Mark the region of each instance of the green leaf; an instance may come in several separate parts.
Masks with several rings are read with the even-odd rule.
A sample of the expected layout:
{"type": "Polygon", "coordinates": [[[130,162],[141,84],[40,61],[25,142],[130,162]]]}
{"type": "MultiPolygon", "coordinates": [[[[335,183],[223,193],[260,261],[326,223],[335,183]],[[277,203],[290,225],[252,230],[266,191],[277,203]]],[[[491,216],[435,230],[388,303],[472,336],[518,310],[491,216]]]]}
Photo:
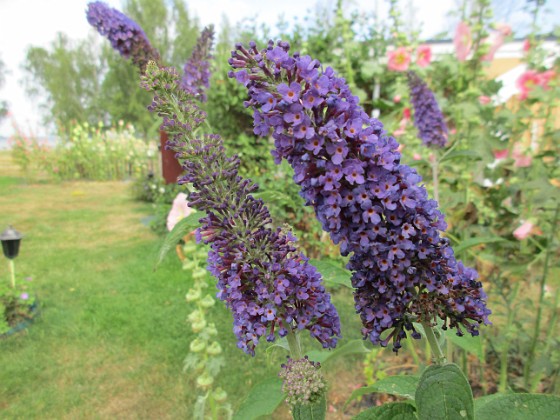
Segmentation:
{"type": "Polygon", "coordinates": [[[480,160],[481,158],[480,154],[474,151],[468,150],[455,150],[446,155],[441,159],[440,163],[443,162],[454,159],[461,158],[471,158],[468,160],[480,160]]]}
{"type": "Polygon", "coordinates": [[[397,402],[393,403],[388,403],[381,406],[370,408],[358,414],[357,416],[353,417],[353,420],[410,420],[417,419],[414,406],[406,402],[397,402]]]}
{"type": "Polygon", "coordinates": [[[560,397],[546,394],[496,394],[476,399],[474,404],[476,417],[477,420],[496,420],[500,419],[515,420],[538,419],[549,419],[558,418],[560,411],[560,397]]]}
{"type": "Polygon", "coordinates": [[[160,249],[157,261],[155,265],[154,270],[159,266],[168,252],[174,248],[185,235],[191,232],[200,226],[199,220],[206,215],[200,212],[195,212],[180,220],[174,227],[172,231],[167,234],[160,249]]]}
{"type": "Polygon", "coordinates": [[[465,376],[458,366],[454,364],[442,365],[444,366],[435,365],[429,366],[423,373],[421,377],[416,391],[415,398],[418,415],[421,420],[426,419],[432,420],[463,419],[474,419],[474,414],[472,390],[465,376]]]}
{"type": "Polygon", "coordinates": [[[457,255],[461,254],[461,253],[470,248],[478,245],[490,243],[504,242],[507,240],[498,236],[494,236],[490,237],[477,237],[468,239],[460,242],[458,246],[454,247],[455,253],[457,255]]]}
{"type": "Polygon", "coordinates": [[[480,336],[471,336],[470,334],[466,334],[460,337],[456,335],[456,330],[447,329],[444,333],[446,339],[450,341],[455,345],[470,353],[474,354],[481,362],[484,358],[482,343],[480,336]]]}
{"type": "Polygon", "coordinates": [[[319,401],[314,404],[308,404],[306,405],[298,404],[293,408],[292,412],[292,416],[294,420],[324,420],[326,415],[326,408],[327,408],[325,395],[324,394],[319,401]]]}
{"type": "Polygon", "coordinates": [[[374,393],[384,393],[397,396],[404,397],[413,401],[419,381],[419,377],[414,375],[401,375],[399,376],[393,376],[382,379],[378,381],[373,385],[366,387],[360,388],[352,392],[350,397],[345,404],[347,404],[353,400],[367,394],[374,393]]]}
{"type": "Polygon", "coordinates": [[[341,285],[352,289],[351,279],[351,272],[343,268],[338,264],[328,260],[322,260],[312,259],[308,262],[316,267],[321,274],[326,283],[334,285],[341,285]]]}
{"type": "Polygon", "coordinates": [[[276,377],[272,377],[254,386],[233,417],[234,420],[251,420],[256,419],[262,416],[270,416],[280,404],[285,399],[281,389],[282,387],[282,383],[280,379],[276,377]]]}
{"type": "Polygon", "coordinates": [[[364,340],[360,339],[355,339],[350,341],[344,345],[335,349],[337,350],[324,350],[320,351],[314,350],[306,353],[310,360],[321,363],[324,363],[329,360],[339,357],[354,354],[365,354],[371,351],[364,346],[364,340]]]}

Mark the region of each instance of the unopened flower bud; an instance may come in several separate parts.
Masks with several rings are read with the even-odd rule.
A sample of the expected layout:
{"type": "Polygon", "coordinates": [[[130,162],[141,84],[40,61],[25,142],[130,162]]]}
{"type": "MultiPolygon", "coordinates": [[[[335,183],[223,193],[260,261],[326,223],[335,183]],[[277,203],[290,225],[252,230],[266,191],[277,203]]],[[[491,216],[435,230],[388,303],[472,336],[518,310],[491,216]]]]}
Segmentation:
{"type": "Polygon", "coordinates": [[[197,386],[201,388],[206,389],[210,387],[214,381],[214,379],[206,370],[205,372],[197,378],[197,386]]]}
{"type": "Polygon", "coordinates": [[[212,307],[215,303],[215,299],[211,296],[207,294],[199,303],[204,308],[208,308],[212,307]]]}
{"type": "Polygon", "coordinates": [[[201,297],[201,293],[200,289],[196,288],[193,288],[188,291],[185,297],[186,301],[188,302],[192,302],[199,299],[201,297]]]}
{"type": "Polygon", "coordinates": [[[214,341],[207,347],[206,351],[208,354],[213,356],[218,355],[222,353],[222,349],[219,343],[215,341],[214,341]]]}
{"type": "Polygon", "coordinates": [[[206,346],[206,341],[200,338],[196,338],[191,342],[190,347],[190,351],[194,353],[200,352],[204,350],[206,346]]]}
{"type": "Polygon", "coordinates": [[[227,398],[227,393],[220,387],[218,387],[213,393],[213,397],[216,402],[221,403],[225,402],[227,398]]]}

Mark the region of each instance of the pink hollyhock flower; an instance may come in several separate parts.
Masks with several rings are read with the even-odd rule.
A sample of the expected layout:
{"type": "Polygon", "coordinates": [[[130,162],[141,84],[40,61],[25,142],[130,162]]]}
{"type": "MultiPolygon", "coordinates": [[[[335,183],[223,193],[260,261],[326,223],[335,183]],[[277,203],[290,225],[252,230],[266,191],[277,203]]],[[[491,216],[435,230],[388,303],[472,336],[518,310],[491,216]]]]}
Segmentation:
{"type": "Polygon", "coordinates": [[[526,53],[530,50],[531,46],[530,40],[529,39],[525,39],[523,43],[522,50],[526,53]]]}
{"type": "Polygon", "coordinates": [[[521,144],[517,143],[518,144],[515,144],[512,152],[512,156],[514,160],[514,166],[519,168],[522,167],[527,167],[531,166],[532,161],[532,157],[528,155],[523,154],[522,152],[522,148],[521,144]]]}
{"type": "Polygon", "coordinates": [[[556,74],[554,70],[547,70],[539,75],[539,79],[540,79],[538,84],[544,89],[548,89],[550,81],[554,78],[556,74]]]}
{"type": "Polygon", "coordinates": [[[482,95],[478,97],[479,103],[482,105],[486,105],[490,103],[491,102],[491,98],[487,96],[482,95]]]}
{"type": "Polygon", "coordinates": [[[489,49],[485,56],[481,57],[483,61],[492,61],[497,50],[504,44],[506,37],[510,36],[512,32],[511,27],[506,24],[496,24],[496,30],[489,37],[484,40],[485,44],[490,44],[489,49]]]}
{"type": "Polygon", "coordinates": [[[410,120],[411,118],[411,112],[409,107],[407,107],[403,109],[403,119],[406,120],[410,120]]]}
{"type": "Polygon", "coordinates": [[[394,71],[404,72],[408,69],[411,59],[410,54],[405,47],[400,47],[395,50],[388,52],[388,69],[394,71]]]}
{"type": "Polygon", "coordinates": [[[528,70],[521,75],[518,79],[516,83],[520,91],[519,99],[523,100],[527,98],[530,91],[534,89],[534,87],[542,83],[542,79],[538,72],[534,70],[528,70]]]}
{"type": "Polygon", "coordinates": [[[499,160],[502,159],[506,159],[508,156],[508,149],[505,149],[501,150],[493,150],[494,158],[499,160]]]}
{"type": "Polygon", "coordinates": [[[189,215],[194,211],[188,205],[187,199],[187,195],[183,193],[179,193],[174,200],[170,211],[167,218],[167,227],[170,232],[180,220],[189,215]]]}
{"type": "Polygon", "coordinates": [[[400,103],[401,99],[402,99],[401,95],[395,95],[393,99],[393,102],[396,104],[400,103]]]}
{"type": "Polygon", "coordinates": [[[420,67],[426,67],[430,64],[432,55],[431,48],[429,45],[420,45],[417,49],[417,55],[416,64],[420,67]]]}
{"type": "Polygon", "coordinates": [[[520,226],[514,230],[513,235],[516,239],[521,240],[525,239],[530,236],[534,235],[538,235],[542,234],[542,232],[538,227],[534,226],[532,222],[528,221],[526,221],[520,226]]]}
{"type": "Polygon", "coordinates": [[[456,31],[454,39],[454,43],[456,55],[459,61],[465,61],[470,52],[472,45],[472,39],[470,27],[464,22],[460,22],[456,29],[456,31]]]}

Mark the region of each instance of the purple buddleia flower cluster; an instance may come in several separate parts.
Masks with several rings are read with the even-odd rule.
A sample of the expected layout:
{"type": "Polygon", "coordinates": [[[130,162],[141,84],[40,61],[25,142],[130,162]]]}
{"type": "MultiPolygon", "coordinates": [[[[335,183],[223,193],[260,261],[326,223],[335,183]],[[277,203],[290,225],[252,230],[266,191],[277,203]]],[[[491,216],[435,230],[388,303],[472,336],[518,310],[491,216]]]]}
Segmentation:
{"type": "Polygon", "coordinates": [[[213,26],[209,26],[203,30],[190,57],[184,65],[184,73],[182,79],[182,87],[189,93],[196,96],[201,102],[205,102],[207,98],[205,91],[209,88],[210,72],[210,61],[212,57],[210,53],[212,46],[214,34],[213,26]]]}
{"type": "Polygon", "coordinates": [[[289,44],[281,41],[275,45],[272,41],[260,52],[252,41],[247,48],[237,44],[229,63],[235,69],[228,74],[247,87],[249,98],[245,105],[254,109],[254,133],[263,136],[273,135],[275,143],[274,157],[277,164],[285,157],[294,169],[294,181],[301,186],[301,194],[307,205],[313,206],[318,219],[344,255],[352,254],[348,267],[352,272],[355,306],[363,324],[362,335],[375,344],[386,346],[392,338],[395,352],[408,332],[415,338],[421,337],[412,324],[416,321],[434,324],[438,316],[444,320],[444,328],[453,327],[460,336],[464,329],[477,336],[479,324],[488,322],[489,311],[485,304],[486,296],[474,270],[457,261],[448,240],[439,234],[447,227],[436,201],[428,199],[426,189],[420,185],[421,178],[414,169],[402,164],[397,142],[386,133],[381,122],[368,116],[358,104],[358,98],[352,94],[344,79],[336,76],[332,68],[323,69],[318,61],[308,56],[289,55],[289,44]]]}
{"type": "Polygon", "coordinates": [[[88,4],[88,8],[86,14],[88,22],[102,35],[108,38],[113,48],[117,50],[124,58],[129,59],[143,71],[149,60],[159,61],[159,54],[155,48],[151,45],[146,35],[140,26],[126,15],[102,2],[93,2],[88,4]]]}
{"type": "Polygon", "coordinates": [[[409,71],[407,74],[411,100],[414,111],[414,116],[413,118],[414,124],[418,131],[418,136],[426,146],[439,148],[444,147],[447,142],[448,134],[448,129],[443,115],[435,98],[433,93],[422,79],[414,71],[409,71]]]}
{"type": "Polygon", "coordinates": [[[162,127],[171,137],[170,147],[176,151],[185,173],[181,183],[192,183],[194,191],[188,196],[189,206],[208,214],[200,220],[202,226],[197,232],[197,238],[212,247],[208,258],[208,270],[217,278],[218,296],[232,312],[234,320],[234,332],[238,339],[238,347],[253,355],[260,338],[265,335],[267,341],[274,341],[277,336],[283,337],[292,331],[305,329],[326,348],[334,348],[340,333],[340,322],[335,308],[323,285],[320,274],[295,246],[296,239],[291,233],[269,227],[272,219],[262,200],[254,198],[251,194],[259,187],[238,175],[239,157],[227,157],[221,138],[216,135],[207,135],[198,139],[193,138],[191,131],[205,119],[191,96],[181,88],[178,74],[172,69],[160,68],[152,61],[148,65],[142,84],[144,88],[156,94],[149,109],[165,119],[162,127]]]}

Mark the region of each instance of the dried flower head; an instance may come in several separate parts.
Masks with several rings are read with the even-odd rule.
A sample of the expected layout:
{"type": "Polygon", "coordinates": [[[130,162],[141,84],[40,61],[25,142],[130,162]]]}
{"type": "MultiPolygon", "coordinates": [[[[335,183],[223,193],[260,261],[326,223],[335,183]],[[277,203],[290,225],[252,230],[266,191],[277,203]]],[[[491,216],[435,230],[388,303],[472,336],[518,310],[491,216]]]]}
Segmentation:
{"type": "Polygon", "coordinates": [[[319,370],[321,364],[309,360],[306,355],[303,359],[296,360],[289,358],[287,363],[282,365],[282,369],[279,374],[283,381],[282,391],[286,394],[286,403],[291,406],[313,404],[319,401],[325,395],[326,389],[326,382],[319,370]]]}

